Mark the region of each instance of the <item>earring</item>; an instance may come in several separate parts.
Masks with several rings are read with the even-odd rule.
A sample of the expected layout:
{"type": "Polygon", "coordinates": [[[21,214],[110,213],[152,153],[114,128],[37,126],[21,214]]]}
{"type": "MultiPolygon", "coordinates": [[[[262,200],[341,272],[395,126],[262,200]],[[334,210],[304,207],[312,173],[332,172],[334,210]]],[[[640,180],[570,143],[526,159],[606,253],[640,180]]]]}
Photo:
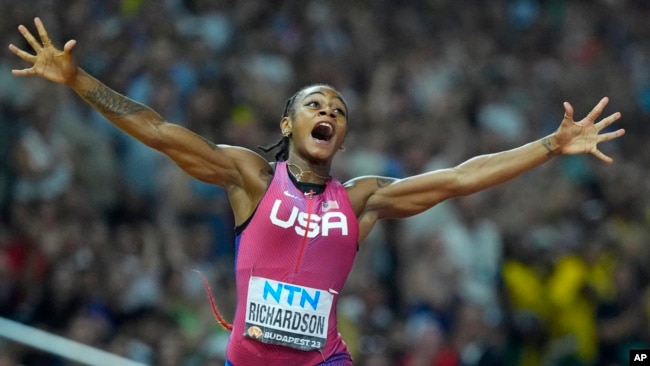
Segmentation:
{"type": "Polygon", "coordinates": [[[346,151],[347,149],[346,150],[345,146],[341,145],[343,146],[340,146],[339,150],[342,151],[346,151]]]}
{"type": "Polygon", "coordinates": [[[284,137],[289,137],[291,134],[291,132],[287,130],[282,130],[282,133],[284,137]]]}

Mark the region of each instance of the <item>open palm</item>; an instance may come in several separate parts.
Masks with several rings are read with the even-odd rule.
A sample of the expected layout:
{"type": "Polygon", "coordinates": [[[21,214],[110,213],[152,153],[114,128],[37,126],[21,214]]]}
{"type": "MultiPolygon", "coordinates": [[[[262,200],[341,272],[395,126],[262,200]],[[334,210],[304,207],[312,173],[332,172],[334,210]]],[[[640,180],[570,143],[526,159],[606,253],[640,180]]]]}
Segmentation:
{"type": "Polygon", "coordinates": [[[579,121],[574,122],[573,117],[573,107],[568,103],[564,102],[565,114],[561,124],[557,132],[557,139],[560,146],[561,153],[566,154],[578,154],[589,153],[604,161],[609,163],[613,161],[610,157],[602,153],[597,147],[600,142],[607,141],[622,136],[625,132],[622,128],[615,131],[600,134],[601,131],[620,118],[621,114],[617,112],[597,122],[596,121],[609,101],[606,96],[598,103],[586,117],[579,121]]]}
{"type": "Polygon", "coordinates": [[[21,76],[36,75],[58,83],[64,84],[71,80],[77,72],[77,61],[72,57],[71,52],[77,41],[71,40],[66,43],[62,51],[57,49],[53,46],[50,38],[40,18],[35,18],[34,22],[40,38],[40,42],[33,36],[25,26],[21,25],[17,28],[35,52],[34,54],[25,51],[12,44],[9,45],[9,49],[20,58],[32,64],[32,67],[19,70],[12,70],[13,75],[21,76]]]}

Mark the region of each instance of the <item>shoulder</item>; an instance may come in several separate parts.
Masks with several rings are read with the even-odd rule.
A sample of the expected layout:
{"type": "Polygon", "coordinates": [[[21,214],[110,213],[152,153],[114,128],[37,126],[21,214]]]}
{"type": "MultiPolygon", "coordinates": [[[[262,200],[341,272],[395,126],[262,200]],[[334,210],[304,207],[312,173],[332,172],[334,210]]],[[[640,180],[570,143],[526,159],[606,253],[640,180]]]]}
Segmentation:
{"type": "Polygon", "coordinates": [[[265,193],[272,179],[275,167],[275,163],[270,163],[260,155],[246,148],[226,145],[218,145],[219,150],[228,157],[231,162],[231,167],[226,174],[232,174],[230,180],[234,183],[226,186],[228,193],[232,208],[234,212],[236,223],[241,224],[250,216],[261,200],[265,193]]]}
{"type": "Polygon", "coordinates": [[[272,176],[275,166],[275,162],[271,163],[259,154],[247,148],[236,146],[226,145],[221,144],[215,146],[231,159],[238,170],[242,174],[247,171],[251,171],[255,176],[259,171],[265,176],[272,176]]]}

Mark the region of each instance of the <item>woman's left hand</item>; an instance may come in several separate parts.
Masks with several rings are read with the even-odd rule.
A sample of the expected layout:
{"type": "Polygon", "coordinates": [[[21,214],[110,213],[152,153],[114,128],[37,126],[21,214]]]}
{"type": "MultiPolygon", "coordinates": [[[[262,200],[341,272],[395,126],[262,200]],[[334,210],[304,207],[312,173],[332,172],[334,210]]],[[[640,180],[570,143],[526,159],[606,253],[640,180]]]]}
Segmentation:
{"type": "Polygon", "coordinates": [[[555,133],[558,145],[557,152],[566,155],[590,153],[606,163],[612,163],[613,159],[601,152],[598,148],[599,142],[608,141],[622,136],[626,133],[624,129],[619,129],[615,131],[604,133],[599,133],[604,129],[620,118],[621,114],[617,112],[610,115],[597,122],[596,121],[609,101],[608,97],[604,97],[592,110],[586,117],[581,120],[576,122],[573,117],[574,112],[573,108],[568,102],[564,102],[565,113],[561,125],[555,133]]]}

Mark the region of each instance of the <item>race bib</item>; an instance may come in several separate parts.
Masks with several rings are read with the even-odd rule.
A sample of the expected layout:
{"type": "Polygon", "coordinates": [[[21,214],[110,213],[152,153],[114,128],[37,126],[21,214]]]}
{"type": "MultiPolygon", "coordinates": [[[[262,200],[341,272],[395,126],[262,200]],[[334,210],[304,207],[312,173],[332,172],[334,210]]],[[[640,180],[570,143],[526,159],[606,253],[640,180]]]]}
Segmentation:
{"type": "Polygon", "coordinates": [[[333,295],[326,291],[272,280],[259,277],[251,277],[249,282],[245,324],[245,336],[265,343],[286,346],[305,351],[316,350],[322,350],[325,346],[328,330],[328,322],[333,302],[333,295]]]}

